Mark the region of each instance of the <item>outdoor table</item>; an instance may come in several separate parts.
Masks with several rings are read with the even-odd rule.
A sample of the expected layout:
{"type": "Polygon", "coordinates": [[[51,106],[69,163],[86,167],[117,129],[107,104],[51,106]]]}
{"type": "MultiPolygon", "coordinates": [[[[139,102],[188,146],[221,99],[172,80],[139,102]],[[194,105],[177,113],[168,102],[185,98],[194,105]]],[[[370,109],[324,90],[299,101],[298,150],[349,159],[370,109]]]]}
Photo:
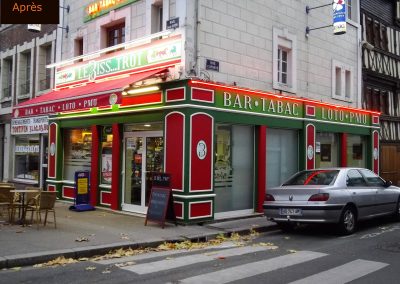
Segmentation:
{"type": "Polygon", "coordinates": [[[21,203],[22,209],[22,215],[17,223],[23,225],[23,227],[26,223],[26,208],[27,204],[25,204],[25,197],[26,193],[37,193],[41,192],[39,190],[25,189],[17,189],[13,190],[10,190],[10,192],[16,193],[20,193],[22,197],[21,203]]]}

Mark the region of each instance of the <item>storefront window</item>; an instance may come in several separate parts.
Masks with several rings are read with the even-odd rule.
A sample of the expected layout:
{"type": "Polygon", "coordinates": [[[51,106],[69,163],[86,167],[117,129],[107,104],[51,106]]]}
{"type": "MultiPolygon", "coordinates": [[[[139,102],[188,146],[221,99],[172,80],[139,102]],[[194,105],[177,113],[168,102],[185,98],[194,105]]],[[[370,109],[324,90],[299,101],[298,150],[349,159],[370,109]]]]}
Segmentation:
{"type": "Polygon", "coordinates": [[[298,171],[298,135],[297,131],[276,129],[267,129],[266,139],[267,149],[267,166],[266,170],[267,184],[267,190],[272,187],[281,185],[287,179],[298,171]]]}
{"type": "Polygon", "coordinates": [[[112,131],[112,127],[110,126],[105,126],[107,127],[103,127],[102,136],[101,147],[102,151],[101,170],[101,183],[104,184],[111,184],[112,174],[112,142],[113,138],[112,131]]]}
{"type": "Polygon", "coordinates": [[[66,129],[64,132],[64,160],[65,164],[64,169],[64,179],[69,180],[74,180],[74,175],[76,171],[90,170],[91,164],[92,133],[90,129],[66,129]]]}
{"type": "Polygon", "coordinates": [[[315,149],[316,155],[315,164],[316,162],[316,168],[337,167],[338,165],[338,139],[337,135],[333,133],[323,132],[319,132],[316,136],[316,145],[315,149]]]}
{"type": "Polygon", "coordinates": [[[216,196],[215,199],[215,213],[249,209],[253,208],[253,181],[254,169],[253,165],[254,161],[254,132],[253,127],[248,126],[217,124],[216,129],[215,161],[214,164],[214,184],[216,196]]]}
{"type": "Polygon", "coordinates": [[[366,141],[365,137],[357,135],[350,135],[350,133],[347,137],[347,165],[350,167],[362,167],[362,168],[366,167],[366,141]]]}
{"type": "Polygon", "coordinates": [[[39,140],[39,136],[30,135],[28,136],[15,136],[15,146],[14,150],[15,154],[14,177],[18,179],[24,179],[38,181],[39,173],[40,151],[39,140]]]}

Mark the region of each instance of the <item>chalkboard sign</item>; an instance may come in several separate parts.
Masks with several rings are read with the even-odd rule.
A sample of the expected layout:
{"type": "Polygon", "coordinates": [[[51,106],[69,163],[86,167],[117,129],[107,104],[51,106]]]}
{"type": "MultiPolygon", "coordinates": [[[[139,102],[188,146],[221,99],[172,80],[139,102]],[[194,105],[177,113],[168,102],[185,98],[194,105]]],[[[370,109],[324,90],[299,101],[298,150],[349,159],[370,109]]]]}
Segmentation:
{"type": "Polygon", "coordinates": [[[170,187],[170,174],[162,173],[157,173],[153,175],[152,184],[153,186],[162,187],[170,187]]]}
{"type": "Polygon", "coordinates": [[[173,204],[171,192],[171,188],[161,187],[155,187],[153,186],[151,190],[150,199],[147,213],[145,221],[145,225],[147,225],[147,221],[153,221],[161,224],[163,229],[166,218],[167,219],[175,222],[175,216],[173,208],[173,204]]]}

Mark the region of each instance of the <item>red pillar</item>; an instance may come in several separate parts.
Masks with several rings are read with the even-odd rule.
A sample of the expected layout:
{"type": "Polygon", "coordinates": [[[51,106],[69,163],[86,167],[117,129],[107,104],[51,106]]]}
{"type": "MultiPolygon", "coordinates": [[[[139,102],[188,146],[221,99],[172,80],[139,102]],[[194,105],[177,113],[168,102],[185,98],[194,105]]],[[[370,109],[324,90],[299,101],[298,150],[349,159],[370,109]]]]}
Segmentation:
{"type": "Polygon", "coordinates": [[[119,124],[113,124],[112,127],[113,140],[112,143],[112,171],[111,194],[111,209],[115,210],[119,210],[119,203],[120,183],[120,177],[121,169],[120,160],[122,143],[121,142],[121,133],[119,124]]]}
{"type": "Polygon", "coordinates": [[[100,137],[99,132],[99,127],[95,125],[94,124],[91,128],[92,134],[92,141],[91,158],[92,156],[91,163],[90,188],[90,203],[92,206],[96,206],[98,201],[97,198],[98,194],[99,178],[99,162],[100,158],[99,153],[99,146],[100,140],[99,142],[100,137]]]}
{"type": "Polygon", "coordinates": [[[341,138],[340,136],[341,142],[341,161],[340,166],[342,167],[346,167],[347,165],[347,133],[341,133],[341,138]]]}
{"type": "Polygon", "coordinates": [[[258,155],[258,171],[257,190],[258,188],[257,197],[258,195],[257,202],[257,209],[256,207],[257,212],[261,213],[264,211],[263,210],[262,206],[264,201],[266,190],[266,126],[259,126],[258,129],[258,147],[257,151],[258,155]]]}

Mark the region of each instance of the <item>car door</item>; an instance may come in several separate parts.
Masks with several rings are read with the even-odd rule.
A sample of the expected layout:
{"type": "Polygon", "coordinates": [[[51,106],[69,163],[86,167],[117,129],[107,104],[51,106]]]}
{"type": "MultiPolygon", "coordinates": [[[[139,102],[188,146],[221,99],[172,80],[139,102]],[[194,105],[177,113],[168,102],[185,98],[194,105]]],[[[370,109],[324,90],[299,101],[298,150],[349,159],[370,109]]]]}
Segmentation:
{"type": "Polygon", "coordinates": [[[351,193],[351,199],[356,205],[358,209],[358,218],[364,218],[375,214],[376,193],[376,189],[372,187],[368,187],[366,181],[360,172],[356,169],[352,169],[347,172],[347,188],[351,193]]]}
{"type": "Polygon", "coordinates": [[[360,172],[364,177],[367,183],[367,186],[374,189],[376,193],[376,199],[375,214],[382,214],[387,213],[394,212],[397,203],[397,196],[392,191],[385,187],[385,182],[377,175],[371,171],[363,168],[360,172]]]}

